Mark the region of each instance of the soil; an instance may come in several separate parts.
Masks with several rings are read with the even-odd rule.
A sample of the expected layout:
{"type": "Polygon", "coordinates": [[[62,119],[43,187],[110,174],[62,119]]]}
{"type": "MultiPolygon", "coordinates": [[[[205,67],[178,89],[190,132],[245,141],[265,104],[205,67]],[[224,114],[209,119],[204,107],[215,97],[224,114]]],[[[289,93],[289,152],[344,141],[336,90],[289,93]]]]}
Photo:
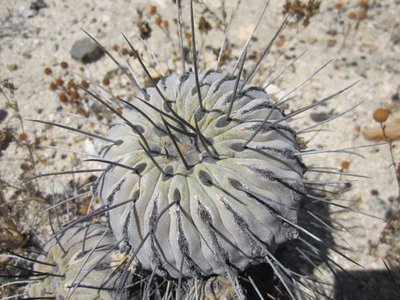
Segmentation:
{"type": "MultiPolygon", "coordinates": [[[[18,251],[23,251],[51,234],[46,209],[56,201],[88,191],[87,184],[94,179],[90,173],[45,177],[23,183],[35,174],[95,168],[100,166],[82,160],[96,155],[101,148],[101,141],[67,131],[58,127],[33,122],[28,119],[44,120],[103,135],[116,117],[79,89],[79,99],[74,99],[67,84],[73,77],[76,84],[85,79],[93,89],[105,95],[110,92],[130,101],[138,90],[107,55],[89,64],[83,64],[71,58],[70,51],[76,41],[87,37],[82,28],[92,35],[122,63],[128,58],[140,82],[150,84],[135,58],[124,54],[128,48],[122,33],[138,48],[153,77],[158,78],[169,71],[178,73],[182,70],[177,31],[175,5],[172,0],[136,1],[91,1],[73,0],[65,1],[45,0],[45,7],[27,11],[31,3],[23,0],[2,0],[0,4],[0,99],[0,188],[0,245],[18,251]],[[65,82],[52,91],[50,85],[59,78],[65,82]],[[51,68],[51,74],[46,76],[44,68],[51,68]],[[60,62],[67,62],[68,68],[62,68],[60,62]],[[59,96],[67,93],[67,100],[59,96]]],[[[341,223],[346,229],[334,234],[333,239],[345,256],[358,263],[361,267],[332,251],[332,257],[343,269],[336,278],[326,275],[333,285],[331,296],[338,299],[374,299],[379,296],[385,299],[399,299],[400,292],[389,275],[391,270],[398,283],[400,270],[399,193],[395,169],[400,162],[399,141],[367,141],[362,134],[365,128],[381,127],[371,116],[377,108],[383,107],[391,111],[387,123],[400,119],[400,25],[398,17],[400,1],[393,0],[373,1],[323,1],[308,25],[292,16],[251,83],[261,85],[273,78],[281,68],[306,51],[301,58],[273,83],[285,92],[289,92],[322,66],[329,62],[319,73],[290,94],[293,98],[285,104],[287,113],[300,108],[356,82],[354,86],[331,101],[296,117],[290,124],[299,131],[347,110],[346,114],[307,133],[300,135],[307,143],[307,150],[355,148],[344,151],[303,155],[305,164],[335,168],[349,174],[358,174],[368,178],[309,173],[309,177],[320,180],[346,182],[348,190],[334,202],[351,207],[345,211],[331,205],[329,213],[331,218],[341,223]],[[338,284],[346,272],[354,275],[360,284],[338,284]]],[[[196,35],[201,69],[214,68],[218,52],[230,13],[237,1],[200,1],[195,1],[196,23],[202,15],[211,27],[204,23],[196,35]]],[[[230,73],[265,3],[260,0],[243,0],[228,34],[228,50],[221,71],[230,73]]],[[[284,19],[283,10],[284,0],[271,2],[250,45],[244,75],[248,74],[284,19]]],[[[82,196],[79,201],[71,201],[70,207],[59,209],[61,222],[84,213],[86,203],[82,196]]],[[[182,1],[185,33],[190,33],[188,1],[182,1]]],[[[2,297],[18,291],[12,289],[0,291],[2,297]]],[[[340,183],[328,187],[338,190],[340,183]]],[[[2,256],[0,266],[8,260],[2,256]]],[[[185,35],[184,44],[188,44],[189,37],[185,35]]]]}

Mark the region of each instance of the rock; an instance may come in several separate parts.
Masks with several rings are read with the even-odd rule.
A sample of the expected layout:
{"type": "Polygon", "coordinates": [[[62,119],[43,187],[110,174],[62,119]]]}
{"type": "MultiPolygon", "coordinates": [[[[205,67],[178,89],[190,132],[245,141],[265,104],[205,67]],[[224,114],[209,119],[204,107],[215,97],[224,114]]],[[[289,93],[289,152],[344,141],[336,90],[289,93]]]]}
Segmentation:
{"type": "Polygon", "coordinates": [[[45,0],[38,0],[31,3],[29,7],[25,6],[21,6],[20,9],[20,14],[26,18],[30,18],[33,17],[37,15],[40,9],[48,7],[47,6],[47,4],[43,1],[45,0]]]}
{"type": "Polygon", "coordinates": [[[9,71],[14,71],[18,69],[18,65],[14,63],[12,64],[7,64],[6,67],[9,71]]]}
{"type": "Polygon", "coordinates": [[[104,54],[104,53],[103,49],[96,44],[89,38],[85,38],[75,42],[70,52],[72,57],[72,58],[85,64],[93,62],[99,60],[104,54]]]}
{"type": "Polygon", "coordinates": [[[40,9],[48,7],[47,6],[47,5],[44,0],[35,0],[37,1],[31,2],[30,7],[30,9],[35,10],[38,12],[40,9]]]}
{"type": "Polygon", "coordinates": [[[23,52],[22,55],[23,57],[27,59],[31,59],[32,57],[31,53],[27,52],[23,52]]]}
{"type": "Polygon", "coordinates": [[[312,112],[314,113],[310,113],[310,118],[315,122],[322,122],[328,119],[332,116],[332,112],[326,113],[328,112],[312,112]]]}
{"type": "Polygon", "coordinates": [[[327,46],[329,47],[333,47],[337,44],[337,40],[335,39],[329,39],[327,42],[327,46]]]}
{"type": "Polygon", "coordinates": [[[30,7],[23,6],[19,8],[21,9],[19,10],[21,15],[26,18],[31,18],[37,15],[38,11],[30,8],[30,7]]]}
{"type": "Polygon", "coordinates": [[[384,133],[381,126],[367,127],[365,127],[362,131],[363,136],[366,140],[375,141],[375,142],[388,140],[390,141],[399,140],[400,138],[400,118],[398,118],[390,122],[385,122],[384,133]]]}
{"type": "Polygon", "coordinates": [[[4,109],[0,109],[0,123],[1,123],[7,118],[8,114],[8,112],[4,109]]]}
{"type": "Polygon", "coordinates": [[[393,43],[395,45],[400,43],[400,22],[397,22],[393,27],[391,36],[390,38],[393,43]]]}

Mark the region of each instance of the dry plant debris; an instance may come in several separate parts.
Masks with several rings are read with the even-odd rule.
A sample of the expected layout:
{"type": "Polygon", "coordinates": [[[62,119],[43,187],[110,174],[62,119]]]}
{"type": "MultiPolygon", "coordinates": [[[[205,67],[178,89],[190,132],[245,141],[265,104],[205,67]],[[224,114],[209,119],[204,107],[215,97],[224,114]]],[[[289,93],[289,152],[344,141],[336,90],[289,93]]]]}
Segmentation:
{"type": "Polygon", "coordinates": [[[283,14],[285,15],[289,15],[295,17],[295,23],[300,23],[298,22],[302,21],[304,26],[309,26],[311,17],[318,13],[320,7],[321,1],[315,0],[308,0],[308,2],[303,2],[300,0],[296,0],[292,1],[290,0],[286,0],[286,2],[283,7],[283,14]]]}

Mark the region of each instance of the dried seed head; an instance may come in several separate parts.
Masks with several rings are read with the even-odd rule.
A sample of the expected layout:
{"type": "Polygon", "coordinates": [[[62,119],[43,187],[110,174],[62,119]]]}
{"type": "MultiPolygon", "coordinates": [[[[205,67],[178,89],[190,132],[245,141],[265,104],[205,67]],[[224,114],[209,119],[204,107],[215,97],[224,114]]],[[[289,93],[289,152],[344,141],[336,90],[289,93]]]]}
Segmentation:
{"type": "Polygon", "coordinates": [[[18,140],[21,141],[26,141],[27,139],[27,135],[24,133],[20,133],[18,136],[18,140]]]}
{"type": "Polygon", "coordinates": [[[388,119],[390,112],[390,111],[384,108],[379,108],[374,111],[373,116],[374,120],[378,122],[384,122],[388,119]]]}
{"type": "Polygon", "coordinates": [[[284,35],[282,35],[276,40],[275,45],[277,47],[282,47],[286,40],[284,35]]]}
{"type": "Polygon", "coordinates": [[[348,14],[348,18],[350,19],[354,19],[358,16],[357,15],[354,11],[350,11],[348,14]]]}
{"type": "Polygon", "coordinates": [[[119,45],[115,44],[113,45],[112,46],[112,50],[115,51],[119,51],[119,47],[120,49],[119,45]]]}
{"type": "Polygon", "coordinates": [[[327,46],[329,47],[333,47],[337,44],[337,40],[335,39],[329,39],[327,42],[327,46]]]}
{"type": "Polygon", "coordinates": [[[79,93],[76,91],[72,91],[70,94],[71,98],[75,100],[79,99],[80,97],[79,93]]]}
{"type": "Polygon", "coordinates": [[[50,87],[49,85],[50,90],[54,91],[57,90],[58,86],[55,82],[50,83],[50,87]]]}
{"type": "Polygon", "coordinates": [[[364,20],[368,18],[368,13],[365,11],[360,11],[358,14],[358,19],[360,20],[364,20]]]}
{"type": "Polygon", "coordinates": [[[198,29],[199,27],[200,32],[207,34],[212,28],[211,24],[208,22],[204,16],[201,16],[199,22],[198,29]]]}
{"type": "Polygon", "coordinates": [[[344,160],[341,162],[341,166],[342,170],[346,170],[349,169],[350,165],[350,162],[346,160],[344,160]]]}
{"type": "Polygon", "coordinates": [[[103,77],[102,84],[105,86],[109,86],[110,82],[109,78],[105,77],[104,79],[103,77]]]}
{"type": "Polygon", "coordinates": [[[58,86],[62,86],[64,84],[64,80],[60,79],[62,78],[57,78],[59,79],[56,79],[55,84],[58,86]]]}
{"type": "Polygon", "coordinates": [[[89,83],[85,80],[82,79],[81,82],[81,86],[86,89],[90,88],[89,87],[89,83]]]}
{"type": "Polygon", "coordinates": [[[157,12],[157,6],[153,5],[151,5],[149,11],[151,15],[155,15],[157,12]]]}
{"type": "Polygon", "coordinates": [[[130,50],[128,54],[130,57],[136,58],[136,53],[134,51],[130,50]]]}
{"type": "Polygon", "coordinates": [[[76,85],[74,81],[71,79],[70,79],[67,84],[67,88],[71,90],[72,89],[76,89],[76,85]]]}
{"type": "Polygon", "coordinates": [[[68,98],[66,94],[64,92],[60,93],[59,98],[59,99],[62,103],[66,103],[68,102],[68,98]]]}
{"type": "Polygon", "coordinates": [[[68,63],[64,61],[62,61],[61,60],[60,65],[62,69],[67,69],[68,67],[68,63]]]}
{"type": "Polygon", "coordinates": [[[129,49],[125,48],[122,48],[121,50],[121,54],[125,56],[129,54],[129,49]]]}
{"type": "Polygon", "coordinates": [[[168,20],[163,20],[162,22],[162,26],[166,29],[168,29],[169,25],[169,24],[168,20]]]}
{"type": "Polygon", "coordinates": [[[52,69],[48,67],[44,68],[44,73],[45,75],[49,75],[52,74],[52,69]]]}
{"type": "Polygon", "coordinates": [[[154,19],[156,20],[154,21],[157,26],[160,26],[162,22],[162,20],[160,16],[158,16],[154,19]]]}
{"type": "Polygon", "coordinates": [[[338,10],[342,9],[343,7],[343,3],[342,2],[338,2],[335,4],[335,8],[338,10]]]}
{"type": "Polygon", "coordinates": [[[361,8],[366,9],[368,6],[368,4],[366,0],[362,0],[358,1],[358,6],[361,8]]]}

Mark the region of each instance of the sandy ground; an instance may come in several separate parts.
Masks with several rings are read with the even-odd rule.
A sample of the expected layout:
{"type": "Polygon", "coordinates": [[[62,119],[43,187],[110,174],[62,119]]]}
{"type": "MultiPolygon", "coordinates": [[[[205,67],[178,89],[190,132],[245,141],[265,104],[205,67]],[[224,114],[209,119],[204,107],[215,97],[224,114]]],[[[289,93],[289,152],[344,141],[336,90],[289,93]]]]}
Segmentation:
{"type": "MultiPolygon", "coordinates": [[[[35,174],[82,167],[82,155],[66,151],[71,149],[88,154],[95,154],[100,144],[57,128],[31,123],[25,119],[38,119],[56,122],[90,131],[104,133],[113,117],[102,108],[95,114],[93,101],[82,96],[80,108],[89,113],[88,120],[83,117],[77,105],[60,103],[58,91],[50,91],[50,82],[60,77],[67,82],[73,71],[98,82],[107,76],[112,84],[106,87],[116,94],[130,99],[136,90],[121,73],[113,62],[106,57],[85,66],[71,58],[70,51],[74,42],[85,37],[82,28],[91,33],[109,50],[116,44],[126,48],[121,32],[125,34],[141,51],[155,77],[158,69],[180,72],[181,67],[177,50],[178,40],[173,20],[176,16],[172,1],[58,1],[45,0],[47,7],[39,10],[36,16],[28,18],[21,14],[30,5],[25,0],[2,0],[0,4],[0,76],[4,93],[1,97],[0,108],[8,113],[1,121],[1,129],[14,137],[2,152],[0,165],[1,187],[1,204],[8,212],[8,219],[3,211],[1,222],[15,220],[17,236],[29,230],[29,224],[44,236],[48,235],[45,218],[40,213],[53,193],[63,193],[72,177],[68,176],[39,180],[30,187],[35,194],[21,188],[23,180],[35,174]],[[139,31],[137,23],[146,19],[152,29],[151,37],[147,41],[148,51],[137,38],[139,31]],[[149,7],[156,4],[160,18],[169,22],[168,28],[155,25],[157,15],[150,15],[149,7]],[[4,79],[16,87],[13,95],[5,84],[4,79]],[[47,77],[43,71],[46,66],[52,68],[53,74],[47,77]],[[68,62],[69,68],[65,71],[58,65],[62,61],[68,62]],[[155,65],[152,53],[157,55],[160,66],[155,65]],[[35,169],[29,154],[30,148],[35,161],[35,169]],[[20,114],[26,138],[22,133],[20,114]],[[60,150],[44,148],[52,145],[60,150]]],[[[349,91],[313,111],[330,115],[342,112],[362,102],[363,103],[340,118],[323,126],[323,131],[304,134],[308,149],[320,148],[332,149],[375,144],[363,138],[362,131],[367,127],[380,126],[372,118],[373,111],[380,106],[390,110],[389,123],[399,118],[400,56],[400,26],[398,19],[400,1],[366,1],[369,5],[368,9],[361,8],[358,0],[346,1],[323,1],[318,13],[312,17],[310,25],[305,27],[300,23],[287,26],[257,75],[253,83],[263,84],[296,56],[307,50],[303,57],[275,82],[279,87],[287,91],[294,87],[331,59],[334,59],[319,74],[293,93],[296,97],[287,105],[288,112],[301,107],[357,81],[349,91]],[[335,7],[339,2],[343,8],[335,7]]],[[[357,155],[342,153],[323,153],[304,157],[305,163],[340,168],[343,161],[351,162],[347,172],[368,176],[369,179],[357,178],[340,203],[375,216],[383,220],[351,212],[331,215],[351,231],[340,234],[352,246],[344,253],[364,267],[359,267],[333,253],[333,259],[342,265],[345,270],[355,274],[370,274],[369,280],[381,282],[380,272],[386,269],[380,257],[386,258],[394,270],[399,267],[399,257],[393,254],[400,246],[392,243],[381,243],[375,252],[371,253],[370,244],[377,243],[386,220],[396,211],[397,183],[388,144],[356,149],[357,155]]],[[[228,35],[232,53],[222,70],[230,72],[264,5],[262,0],[251,0],[242,3],[228,35]]],[[[207,34],[197,35],[202,55],[201,68],[212,68],[216,58],[211,49],[219,47],[223,36],[222,29],[218,29],[218,22],[223,21],[220,1],[205,1],[207,6],[196,5],[196,15],[204,14],[214,28],[207,34]]],[[[272,1],[250,46],[250,54],[244,70],[249,71],[283,20],[283,1],[272,1]]],[[[293,121],[293,127],[299,130],[315,124],[307,111],[293,121]]],[[[183,20],[187,27],[189,22],[187,1],[183,1],[183,20]]],[[[398,144],[395,140],[393,144],[393,154],[396,162],[400,162],[398,144]]],[[[73,176],[74,181],[84,182],[89,175],[73,176]]],[[[145,80],[136,62],[132,62],[139,78],[145,80]]],[[[229,14],[236,1],[229,1],[225,8],[229,14]]],[[[122,62],[125,57],[113,52],[122,62]]],[[[24,243],[21,236],[21,242],[16,242],[16,248],[24,243]]],[[[327,181],[338,177],[325,177],[327,181]]],[[[336,237],[338,245],[344,243],[336,237]]],[[[97,166],[86,163],[85,167],[97,166]]]]}

